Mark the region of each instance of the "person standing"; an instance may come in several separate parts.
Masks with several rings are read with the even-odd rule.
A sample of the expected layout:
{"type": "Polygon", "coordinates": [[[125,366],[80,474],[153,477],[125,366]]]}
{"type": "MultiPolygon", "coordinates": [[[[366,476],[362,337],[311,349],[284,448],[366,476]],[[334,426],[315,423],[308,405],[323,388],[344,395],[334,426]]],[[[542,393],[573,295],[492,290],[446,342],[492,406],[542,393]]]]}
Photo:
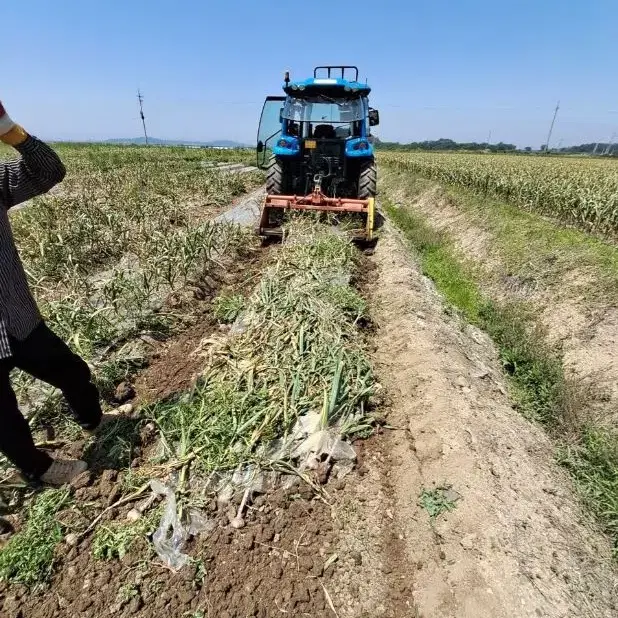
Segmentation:
{"type": "Polygon", "coordinates": [[[100,426],[103,417],[97,387],[92,383],[90,369],[84,360],[72,352],[68,346],[48,328],[41,316],[29,288],[24,270],[15,245],[8,214],[10,207],[47,192],[64,179],[66,169],[56,153],[45,143],[30,135],[19,125],[13,122],[0,101],[0,141],[15,148],[21,156],[17,159],[0,162],[0,451],[29,481],[38,481],[55,486],[63,485],[85,470],[88,465],[82,460],[54,458],[36,447],[27,421],[19,411],[18,403],[10,382],[10,373],[15,367],[59,389],[63,394],[76,421],[86,433],[93,433],[100,426]]]}

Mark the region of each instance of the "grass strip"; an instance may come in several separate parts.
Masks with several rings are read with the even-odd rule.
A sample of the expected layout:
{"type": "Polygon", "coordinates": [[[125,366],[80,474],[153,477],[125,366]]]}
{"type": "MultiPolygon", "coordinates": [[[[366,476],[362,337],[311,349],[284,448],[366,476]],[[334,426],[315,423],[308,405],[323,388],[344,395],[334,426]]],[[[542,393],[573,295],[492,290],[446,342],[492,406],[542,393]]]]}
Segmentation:
{"type": "Polygon", "coordinates": [[[615,435],[604,429],[587,426],[582,429],[579,440],[573,444],[564,444],[558,450],[558,461],[568,469],[575,481],[577,487],[585,502],[604,524],[606,530],[614,542],[614,556],[618,558],[618,441],[615,435]]]}
{"type": "Polygon", "coordinates": [[[608,430],[583,423],[575,426],[570,407],[572,385],[567,385],[560,351],[549,346],[524,305],[516,304],[500,305],[483,295],[473,276],[473,271],[456,252],[445,234],[435,231],[420,217],[407,209],[397,207],[386,198],[382,202],[388,215],[402,231],[410,246],[419,257],[423,273],[432,279],[449,304],[458,309],[469,322],[486,331],[497,345],[502,366],[510,378],[513,397],[517,408],[528,418],[544,425],[560,441],[556,459],[570,471],[585,502],[600,520],[613,541],[615,555],[618,551],[618,437],[608,430]]]}

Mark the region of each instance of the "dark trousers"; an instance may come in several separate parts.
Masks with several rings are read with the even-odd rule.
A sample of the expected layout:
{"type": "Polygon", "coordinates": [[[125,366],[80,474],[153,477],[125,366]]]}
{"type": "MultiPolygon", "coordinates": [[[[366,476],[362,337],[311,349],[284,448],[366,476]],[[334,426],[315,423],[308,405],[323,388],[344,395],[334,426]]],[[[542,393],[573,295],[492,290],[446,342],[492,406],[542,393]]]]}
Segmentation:
{"type": "Polygon", "coordinates": [[[0,451],[28,478],[37,479],[48,469],[52,461],[48,454],[36,448],[27,422],[19,410],[15,394],[11,386],[9,375],[12,368],[18,368],[37,378],[59,389],[66,399],[77,423],[85,429],[95,429],[99,423],[102,415],[97,387],[91,382],[91,373],[88,365],[42,322],[25,340],[20,341],[10,338],[12,357],[0,360],[0,451]]]}

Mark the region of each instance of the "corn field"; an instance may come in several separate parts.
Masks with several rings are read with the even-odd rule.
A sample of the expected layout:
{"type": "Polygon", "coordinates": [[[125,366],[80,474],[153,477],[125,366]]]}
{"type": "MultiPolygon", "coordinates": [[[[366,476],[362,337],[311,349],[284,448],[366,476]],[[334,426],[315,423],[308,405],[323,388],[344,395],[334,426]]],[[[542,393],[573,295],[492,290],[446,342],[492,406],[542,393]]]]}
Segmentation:
{"type": "Polygon", "coordinates": [[[505,200],[518,206],[560,219],[589,231],[614,236],[618,233],[618,164],[613,160],[477,154],[408,152],[410,153],[385,153],[380,156],[381,163],[402,172],[410,172],[451,185],[456,185],[505,200]]]}

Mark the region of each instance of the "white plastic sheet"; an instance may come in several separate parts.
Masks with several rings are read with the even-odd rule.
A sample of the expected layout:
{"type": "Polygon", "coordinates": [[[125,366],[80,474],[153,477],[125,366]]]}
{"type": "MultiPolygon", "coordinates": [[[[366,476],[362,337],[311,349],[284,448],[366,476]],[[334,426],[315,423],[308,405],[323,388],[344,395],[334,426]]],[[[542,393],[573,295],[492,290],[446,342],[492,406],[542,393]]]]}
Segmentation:
{"type": "Polygon", "coordinates": [[[158,555],[168,567],[177,571],[187,564],[190,559],[182,550],[189,535],[189,530],[183,526],[178,516],[176,499],[174,490],[155,479],[150,482],[151,489],[157,494],[164,497],[165,502],[164,511],[160,524],[153,536],[153,545],[158,555]]]}

